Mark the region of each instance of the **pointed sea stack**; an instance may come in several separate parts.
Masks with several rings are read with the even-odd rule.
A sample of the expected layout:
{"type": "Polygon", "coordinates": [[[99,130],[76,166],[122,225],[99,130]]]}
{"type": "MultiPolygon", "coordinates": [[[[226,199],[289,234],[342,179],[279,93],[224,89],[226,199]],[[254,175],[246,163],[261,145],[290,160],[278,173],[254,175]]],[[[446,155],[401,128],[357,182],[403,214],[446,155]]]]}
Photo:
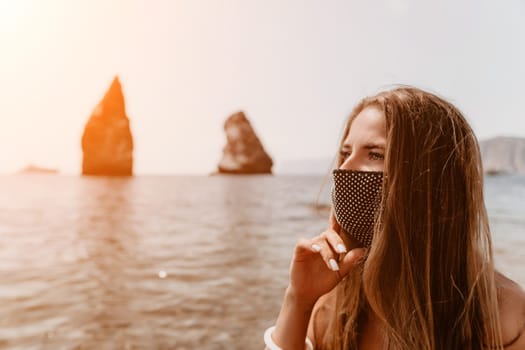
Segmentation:
{"type": "Polygon", "coordinates": [[[248,120],[242,111],[229,117],[226,121],[224,127],[227,139],[227,143],[223,150],[223,154],[218,166],[218,173],[227,174],[271,174],[273,162],[269,155],[265,151],[260,141],[248,120]]]}
{"type": "Polygon", "coordinates": [[[130,129],[128,116],[126,116],[124,98],[118,77],[115,77],[109,89],[101,101],[93,111],[85,127],[82,139],[83,160],[82,165],[82,175],[88,175],[115,176],[132,176],[133,160],[133,141],[130,129]]]}

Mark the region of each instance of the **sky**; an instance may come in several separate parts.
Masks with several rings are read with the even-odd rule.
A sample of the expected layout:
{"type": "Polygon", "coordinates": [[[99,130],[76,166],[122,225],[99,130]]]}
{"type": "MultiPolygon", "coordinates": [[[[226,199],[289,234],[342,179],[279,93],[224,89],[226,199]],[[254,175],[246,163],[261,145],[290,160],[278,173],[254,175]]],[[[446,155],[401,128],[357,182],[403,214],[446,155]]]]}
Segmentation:
{"type": "Polygon", "coordinates": [[[240,110],[244,111],[274,162],[277,174],[287,161],[331,157],[335,154],[345,118],[359,99],[395,84],[409,84],[437,93],[455,104],[464,112],[480,139],[503,135],[525,137],[525,114],[521,104],[525,73],[525,3],[521,0],[444,0],[440,1],[412,0],[315,1],[307,0],[110,0],[0,0],[0,174],[13,173],[29,164],[57,168],[64,174],[80,174],[82,157],[80,141],[85,123],[117,74],[121,82],[135,144],[134,167],[135,174],[206,174],[215,170],[225,144],[223,124],[228,116],[240,110]]]}

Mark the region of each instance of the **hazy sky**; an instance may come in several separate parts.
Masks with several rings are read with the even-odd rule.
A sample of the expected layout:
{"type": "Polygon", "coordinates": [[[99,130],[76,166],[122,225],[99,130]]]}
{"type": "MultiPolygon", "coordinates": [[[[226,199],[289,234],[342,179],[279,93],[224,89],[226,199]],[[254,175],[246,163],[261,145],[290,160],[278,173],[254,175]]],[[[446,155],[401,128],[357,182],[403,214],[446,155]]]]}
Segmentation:
{"type": "Polygon", "coordinates": [[[525,76],[525,4],[522,0],[474,1],[368,0],[364,1],[236,0],[133,1],[129,0],[0,0],[0,173],[11,173],[30,163],[58,168],[64,173],[79,174],[81,166],[80,140],[84,125],[116,74],[120,76],[135,142],[135,170],[136,174],[167,173],[207,173],[215,169],[225,142],[222,123],[233,112],[244,110],[279,170],[279,165],[290,159],[333,156],[345,117],[359,98],[395,83],[411,84],[434,91],[456,103],[465,113],[480,138],[502,135],[525,136],[525,114],[522,105],[525,76]]]}

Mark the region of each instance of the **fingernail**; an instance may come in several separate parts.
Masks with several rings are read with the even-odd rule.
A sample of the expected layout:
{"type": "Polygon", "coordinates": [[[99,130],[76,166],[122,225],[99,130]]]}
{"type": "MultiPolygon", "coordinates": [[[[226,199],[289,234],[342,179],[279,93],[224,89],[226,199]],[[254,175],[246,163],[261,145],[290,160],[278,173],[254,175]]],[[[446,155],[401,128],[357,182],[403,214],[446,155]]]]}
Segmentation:
{"type": "Polygon", "coordinates": [[[317,252],[321,251],[322,247],[321,246],[317,244],[314,244],[311,246],[314,251],[317,252]]]}
{"type": "Polygon", "coordinates": [[[330,266],[333,271],[339,271],[339,267],[336,261],[333,258],[329,260],[329,262],[330,266]]]}
{"type": "Polygon", "coordinates": [[[341,243],[337,245],[336,250],[340,253],[346,253],[347,251],[346,247],[342,244],[341,243]]]}

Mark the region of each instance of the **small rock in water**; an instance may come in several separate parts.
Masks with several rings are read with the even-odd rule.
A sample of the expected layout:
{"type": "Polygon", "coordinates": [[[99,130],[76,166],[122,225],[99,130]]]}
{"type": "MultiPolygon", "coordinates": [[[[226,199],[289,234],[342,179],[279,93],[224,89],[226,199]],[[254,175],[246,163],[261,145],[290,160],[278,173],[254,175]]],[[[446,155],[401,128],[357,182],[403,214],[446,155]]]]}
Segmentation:
{"type": "Polygon", "coordinates": [[[230,343],[232,340],[231,336],[227,333],[226,332],[222,332],[215,337],[215,341],[219,343],[230,343]]]}
{"type": "Polygon", "coordinates": [[[46,335],[48,339],[52,339],[55,335],[56,334],[52,331],[48,331],[50,332],[46,332],[46,335]]]}

